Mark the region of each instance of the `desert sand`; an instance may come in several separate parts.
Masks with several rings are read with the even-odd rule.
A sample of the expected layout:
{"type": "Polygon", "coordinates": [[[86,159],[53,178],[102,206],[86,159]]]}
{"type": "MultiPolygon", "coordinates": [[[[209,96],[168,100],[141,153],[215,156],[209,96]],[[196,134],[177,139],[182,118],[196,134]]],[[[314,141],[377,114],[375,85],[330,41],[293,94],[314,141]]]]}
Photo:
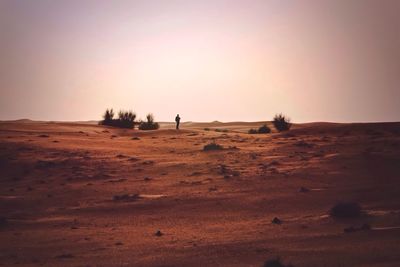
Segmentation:
{"type": "Polygon", "coordinates": [[[177,132],[172,123],[163,123],[158,131],[125,130],[91,124],[18,121],[0,123],[0,209],[0,265],[7,266],[262,266],[266,260],[279,256],[283,263],[296,266],[400,266],[400,123],[335,124],[331,123],[295,124],[289,132],[249,135],[247,129],[259,126],[263,123],[183,123],[177,132]],[[333,218],[328,212],[331,207],[340,201],[354,201],[361,205],[364,214],[356,218],[344,219],[333,218]],[[203,146],[213,141],[225,147],[219,151],[203,151],[203,146]],[[343,230],[350,227],[358,227],[367,223],[372,229],[349,232],[343,230]],[[279,223],[271,223],[276,216],[279,223]]]}

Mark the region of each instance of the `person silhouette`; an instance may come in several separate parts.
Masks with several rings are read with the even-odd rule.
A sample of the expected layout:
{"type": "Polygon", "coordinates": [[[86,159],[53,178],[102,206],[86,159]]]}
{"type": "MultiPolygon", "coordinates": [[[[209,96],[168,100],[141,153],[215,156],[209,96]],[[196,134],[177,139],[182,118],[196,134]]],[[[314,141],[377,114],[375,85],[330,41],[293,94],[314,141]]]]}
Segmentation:
{"type": "Polygon", "coordinates": [[[175,119],[176,125],[176,129],[179,130],[180,119],[181,119],[178,113],[175,119]]]}

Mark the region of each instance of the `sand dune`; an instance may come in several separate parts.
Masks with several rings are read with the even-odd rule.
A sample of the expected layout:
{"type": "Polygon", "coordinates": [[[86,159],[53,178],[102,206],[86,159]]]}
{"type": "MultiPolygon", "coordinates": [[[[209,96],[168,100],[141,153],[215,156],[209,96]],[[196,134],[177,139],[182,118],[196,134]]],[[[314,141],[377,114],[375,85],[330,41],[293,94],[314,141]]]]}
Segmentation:
{"type": "Polygon", "coordinates": [[[400,123],[339,124],[335,123],[296,124],[290,132],[252,135],[247,134],[248,129],[260,126],[265,122],[203,123],[188,122],[182,124],[182,130],[176,132],[172,123],[161,123],[161,130],[145,131],[118,129],[93,124],[34,122],[33,121],[0,122],[0,168],[1,174],[0,217],[0,264],[4,266],[260,266],[268,259],[279,256],[284,262],[299,266],[400,266],[400,123]],[[353,201],[361,205],[363,212],[358,218],[336,219],[328,214],[329,209],[339,201],[353,201]],[[203,146],[213,141],[222,145],[224,150],[204,152],[203,146]],[[371,226],[368,230],[361,228],[365,224],[371,226]]]}

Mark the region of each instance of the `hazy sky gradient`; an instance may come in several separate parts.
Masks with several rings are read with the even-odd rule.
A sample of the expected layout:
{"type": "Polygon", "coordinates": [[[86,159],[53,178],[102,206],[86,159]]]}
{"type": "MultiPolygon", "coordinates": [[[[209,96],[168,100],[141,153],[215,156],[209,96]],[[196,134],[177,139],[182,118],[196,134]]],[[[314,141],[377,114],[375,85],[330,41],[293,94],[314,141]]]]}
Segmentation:
{"type": "Polygon", "coordinates": [[[394,0],[276,1],[244,1],[188,0],[175,1],[161,0],[126,1],[44,0],[0,0],[0,119],[84,120],[99,119],[107,107],[133,109],[143,119],[148,112],[153,112],[157,120],[172,121],[178,112],[184,121],[244,121],[269,120],[276,112],[283,112],[297,122],[318,121],[400,121],[400,1],[394,0]]]}

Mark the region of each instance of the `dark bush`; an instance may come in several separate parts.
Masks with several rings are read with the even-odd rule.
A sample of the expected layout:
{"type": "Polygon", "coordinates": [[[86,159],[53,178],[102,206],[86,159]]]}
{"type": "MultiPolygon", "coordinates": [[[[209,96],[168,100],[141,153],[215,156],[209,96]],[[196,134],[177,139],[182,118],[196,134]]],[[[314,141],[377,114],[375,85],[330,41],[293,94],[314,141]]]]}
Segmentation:
{"type": "Polygon", "coordinates": [[[276,129],[280,132],[289,130],[291,126],[290,119],[285,116],[286,115],[280,114],[276,114],[273,120],[273,124],[276,129]]]}
{"type": "Polygon", "coordinates": [[[135,124],[136,114],[131,111],[119,111],[117,120],[113,120],[114,124],[113,126],[119,127],[122,128],[129,128],[133,129],[135,124]]]}
{"type": "Polygon", "coordinates": [[[107,109],[104,115],[103,116],[103,120],[98,124],[105,125],[123,128],[129,128],[133,129],[135,125],[136,114],[134,112],[130,111],[122,111],[124,110],[119,111],[117,119],[114,119],[114,113],[113,109],[107,109]]]}
{"type": "Polygon", "coordinates": [[[223,148],[222,146],[214,142],[211,143],[206,145],[203,148],[204,151],[218,150],[222,150],[223,148]]]}
{"type": "Polygon", "coordinates": [[[270,133],[271,131],[271,129],[265,124],[258,129],[258,133],[270,133]]]}
{"type": "Polygon", "coordinates": [[[134,128],[136,116],[136,114],[131,111],[120,111],[118,114],[118,120],[121,125],[121,127],[132,128],[134,128]]]}
{"type": "Polygon", "coordinates": [[[259,127],[258,131],[257,129],[251,129],[247,132],[250,134],[269,133],[271,132],[271,130],[265,123],[263,126],[259,127]]]}
{"type": "Polygon", "coordinates": [[[112,120],[113,122],[114,117],[114,113],[113,109],[107,109],[104,115],[103,116],[103,124],[107,125],[111,124],[112,120]]]}
{"type": "Polygon", "coordinates": [[[342,202],[338,203],[330,209],[329,213],[332,217],[339,218],[350,218],[359,217],[361,214],[361,208],[359,204],[354,202],[342,202]]]}
{"type": "Polygon", "coordinates": [[[145,123],[144,121],[140,122],[139,127],[140,130],[155,130],[159,128],[159,124],[156,122],[154,122],[154,116],[151,114],[149,114],[146,116],[147,120],[145,123]]]}

